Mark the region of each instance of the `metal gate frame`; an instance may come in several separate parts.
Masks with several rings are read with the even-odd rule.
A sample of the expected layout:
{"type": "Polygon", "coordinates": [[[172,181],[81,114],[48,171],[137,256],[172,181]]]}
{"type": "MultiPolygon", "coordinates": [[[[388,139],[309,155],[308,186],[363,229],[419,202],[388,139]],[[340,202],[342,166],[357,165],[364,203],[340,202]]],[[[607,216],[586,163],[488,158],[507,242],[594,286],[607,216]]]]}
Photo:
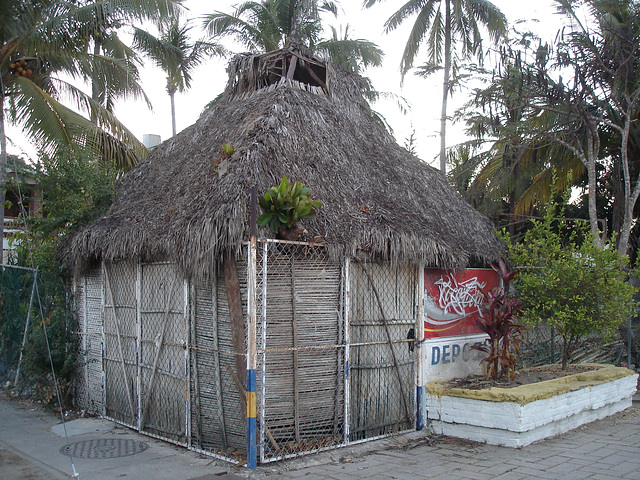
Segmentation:
{"type": "MultiPolygon", "coordinates": [[[[103,403],[102,416],[115,422],[125,425],[146,435],[176,444],[187,447],[189,442],[191,425],[189,417],[190,403],[189,395],[190,383],[189,360],[189,324],[188,320],[189,298],[189,284],[176,273],[171,283],[168,295],[162,312],[143,312],[142,290],[149,287],[143,284],[143,267],[173,266],[173,262],[146,262],[136,261],[134,273],[135,304],[126,308],[135,308],[135,358],[127,358],[122,348],[122,338],[119,319],[116,313],[117,306],[114,301],[114,291],[106,263],[102,262],[103,290],[102,369],[105,374],[105,362],[109,352],[106,341],[105,322],[107,315],[111,315],[114,325],[118,351],[114,352],[122,366],[125,385],[129,382],[126,365],[131,364],[135,365],[135,379],[131,379],[135,392],[134,398],[127,394],[128,402],[132,412],[130,420],[115,417],[108,414],[108,379],[106,374],[102,375],[103,403]],[[160,359],[163,348],[169,345],[166,340],[168,319],[172,315],[182,315],[181,344],[179,348],[184,350],[184,368],[178,367],[183,372],[183,376],[178,375],[176,379],[184,384],[179,389],[185,396],[177,400],[182,403],[185,413],[182,425],[184,431],[164,434],[155,432],[152,427],[145,424],[149,414],[149,404],[160,366],[160,359]],[[150,377],[146,382],[142,356],[145,344],[150,344],[150,339],[143,339],[144,320],[142,315],[155,313],[162,315],[160,332],[155,336],[155,349],[152,353],[153,362],[150,369],[150,377]],[[182,305],[182,312],[171,311],[171,305],[176,297],[182,305]],[[182,291],[182,299],[176,296],[182,291]]],[[[159,375],[172,375],[169,371],[159,375]]],[[[170,345],[174,348],[179,345],[170,345]]]]}
{"type": "MultiPolygon", "coordinates": [[[[351,336],[350,325],[352,296],[358,292],[352,292],[352,260],[346,257],[341,264],[337,263],[339,287],[337,313],[340,340],[336,344],[306,347],[294,346],[288,350],[299,352],[315,349],[329,349],[337,355],[339,367],[336,373],[336,383],[340,384],[336,394],[336,410],[342,410],[337,418],[344,423],[340,426],[341,438],[328,445],[307,445],[304,450],[281,453],[265,453],[272,441],[265,420],[265,410],[271,407],[265,401],[269,379],[264,376],[269,347],[265,344],[268,327],[266,293],[269,287],[266,283],[258,285],[257,281],[260,274],[265,278],[269,268],[268,259],[269,249],[293,247],[302,248],[321,248],[325,247],[302,242],[291,242],[269,239],[260,239],[254,249],[247,243],[243,244],[247,262],[246,275],[247,295],[246,326],[248,378],[251,378],[251,366],[257,374],[257,392],[247,385],[247,426],[256,425],[256,434],[247,436],[247,458],[249,467],[251,455],[255,452],[254,459],[264,463],[372,440],[399,432],[395,431],[375,436],[353,439],[350,430],[351,403],[358,393],[351,391],[350,359],[354,348],[370,345],[389,345],[393,348],[407,348],[414,340],[402,338],[389,338],[388,342],[354,342],[351,336]]],[[[190,397],[193,392],[192,387],[191,357],[197,346],[192,341],[193,316],[191,301],[193,282],[183,279],[176,270],[173,291],[176,296],[182,291],[182,329],[181,346],[184,350],[184,367],[179,376],[183,386],[179,401],[184,405],[185,415],[179,438],[165,435],[146,429],[142,421],[144,413],[148,407],[144,390],[153,383],[158,361],[158,348],[154,357],[151,379],[144,385],[141,371],[142,287],[144,265],[169,265],[175,268],[173,262],[153,262],[145,263],[139,261],[132,262],[135,288],[136,348],[135,359],[124,359],[134,361],[136,370],[134,407],[135,415],[131,422],[107,414],[108,410],[106,388],[109,381],[105,374],[105,363],[108,352],[105,340],[104,321],[107,315],[112,315],[114,310],[112,283],[104,261],[100,269],[103,278],[102,291],[102,366],[103,416],[153,437],[168,441],[211,456],[238,463],[238,458],[231,458],[212,451],[203,450],[192,444],[192,403],[197,400],[190,397]]],[[[420,427],[419,407],[420,401],[419,377],[421,368],[419,350],[422,327],[422,295],[420,281],[424,275],[417,275],[418,283],[415,287],[415,310],[414,321],[418,339],[414,355],[414,379],[405,378],[408,401],[413,414],[405,431],[420,427]]],[[[167,300],[163,313],[166,317],[171,301],[167,300]]],[[[164,343],[164,336],[161,332],[158,347],[164,343]]],[[[415,268],[419,273],[422,265],[407,268],[415,268]]]]}
{"type": "MultiPolygon", "coordinates": [[[[413,377],[406,384],[406,400],[408,404],[404,406],[409,417],[406,429],[351,441],[350,428],[350,402],[354,393],[350,391],[351,381],[349,371],[351,349],[355,347],[380,345],[380,342],[371,342],[353,343],[350,337],[351,279],[351,260],[346,257],[341,267],[340,294],[340,310],[339,317],[343,334],[342,342],[329,346],[320,346],[316,348],[332,348],[343,353],[342,400],[343,413],[342,440],[329,446],[321,446],[298,452],[266,455],[266,447],[273,441],[265,423],[265,410],[270,407],[265,402],[268,380],[265,376],[265,369],[268,353],[272,352],[266,344],[267,326],[267,297],[268,285],[266,281],[268,269],[268,250],[279,244],[309,246],[309,243],[260,239],[260,252],[253,257],[249,248],[249,265],[255,264],[254,277],[248,279],[249,286],[256,281],[255,277],[261,276],[265,281],[256,287],[262,292],[254,292],[249,301],[255,305],[255,321],[261,334],[260,338],[249,338],[248,345],[255,341],[257,358],[259,386],[257,411],[258,429],[258,454],[260,463],[266,463],[373,440],[397,433],[413,430],[420,427],[419,418],[419,396],[420,350],[416,347],[413,357],[413,377]],[[261,265],[257,264],[257,256],[261,257],[261,265]],[[257,273],[258,267],[263,272],[257,273]]],[[[413,299],[415,306],[413,327],[417,332],[421,331],[423,307],[421,284],[421,265],[416,265],[415,299],[413,299]]],[[[392,353],[394,348],[407,347],[413,343],[414,339],[389,339],[383,343],[390,346],[392,353]]],[[[302,351],[305,347],[294,347],[290,351],[302,351]]],[[[247,275],[253,275],[250,267],[247,275]]]]}

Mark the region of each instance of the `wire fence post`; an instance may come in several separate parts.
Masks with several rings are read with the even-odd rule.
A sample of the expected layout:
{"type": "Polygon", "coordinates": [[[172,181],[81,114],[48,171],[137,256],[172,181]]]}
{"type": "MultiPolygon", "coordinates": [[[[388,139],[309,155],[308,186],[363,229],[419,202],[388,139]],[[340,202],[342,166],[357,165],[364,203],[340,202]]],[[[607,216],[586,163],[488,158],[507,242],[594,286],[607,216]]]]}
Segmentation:
{"type": "Polygon", "coordinates": [[[14,387],[18,383],[24,349],[26,345],[27,336],[30,323],[30,319],[34,296],[36,288],[38,269],[36,268],[34,272],[33,282],[27,314],[22,342],[14,382],[14,387]]]}
{"type": "Polygon", "coordinates": [[[632,367],[632,360],[631,362],[632,357],[631,353],[632,349],[632,318],[630,315],[628,319],[627,332],[627,368],[631,369],[632,367]]]}
{"type": "Polygon", "coordinates": [[[418,265],[417,293],[416,298],[417,302],[416,309],[415,340],[416,382],[416,430],[420,431],[424,428],[423,409],[423,383],[424,369],[422,347],[425,329],[424,324],[424,263],[418,265]]]}

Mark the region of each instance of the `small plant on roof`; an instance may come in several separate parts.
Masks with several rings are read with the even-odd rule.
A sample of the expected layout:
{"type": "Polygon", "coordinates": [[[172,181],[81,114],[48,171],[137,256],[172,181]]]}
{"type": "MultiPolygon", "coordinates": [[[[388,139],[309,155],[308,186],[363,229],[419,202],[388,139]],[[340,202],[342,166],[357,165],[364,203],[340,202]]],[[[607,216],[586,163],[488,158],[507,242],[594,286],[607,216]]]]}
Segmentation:
{"type": "Polygon", "coordinates": [[[260,206],[264,212],[258,217],[257,222],[261,227],[268,226],[274,233],[278,232],[281,237],[288,238],[286,234],[286,230],[295,230],[296,221],[313,218],[316,214],[316,209],[322,205],[321,202],[310,199],[309,196],[310,190],[304,186],[301,182],[290,183],[287,177],[283,176],[279,184],[270,188],[259,201],[260,206]]]}
{"type": "Polygon", "coordinates": [[[489,264],[496,271],[502,280],[502,286],[483,293],[485,300],[485,304],[482,308],[483,317],[477,320],[477,326],[490,337],[488,343],[470,347],[488,354],[482,361],[487,379],[497,380],[501,378],[514,379],[520,344],[523,340],[523,331],[525,327],[517,322],[521,313],[522,302],[514,297],[510,292],[510,283],[518,277],[518,272],[508,270],[505,262],[501,259],[497,265],[489,264]]]}

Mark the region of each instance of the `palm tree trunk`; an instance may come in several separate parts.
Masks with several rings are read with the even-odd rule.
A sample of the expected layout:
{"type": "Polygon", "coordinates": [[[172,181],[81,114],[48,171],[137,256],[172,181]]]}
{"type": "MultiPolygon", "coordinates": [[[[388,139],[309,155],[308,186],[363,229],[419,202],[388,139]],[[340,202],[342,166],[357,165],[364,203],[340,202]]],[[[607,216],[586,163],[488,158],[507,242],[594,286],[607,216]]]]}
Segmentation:
{"type": "Polygon", "coordinates": [[[602,247],[602,237],[599,230],[597,211],[597,177],[596,162],[598,155],[600,142],[597,132],[589,131],[587,134],[587,159],[588,187],[588,209],[591,232],[594,238],[594,242],[598,247],[602,247]]]}
{"type": "MultiPolygon", "coordinates": [[[[92,95],[92,99],[97,103],[99,103],[99,93],[97,81],[97,75],[95,65],[93,68],[91,83],[92,95]]],[[[101,52],[101,47],[99,41],[95,39],[93,56],[95,57],[99,56],[101,52]]],[[[97,113],[92,108],[90,115],[90,119],[92,123],[97,124],[97,113]]]]}
{"type": "Polygon", "coordinates": [[[169,93],[171,105],[171,110],[172,132],[172,136],[176,136],[176,123],[175,102],[175,91],[170,90],[169,93]]]}
{"type": "Polygon", "coordinates": [[[6,178],[7,157],[6,144],[5,119],[4,108],[4,103],[5,99],[4,92],[0,92],[0,222],[2,245],[2,255],[0,263],[4,263],[4,216],[5,212],[4,210],[5,200],[6,178]]]}
{"type": "Polygon", "coordinates": [[[446,176],[446,132],[447,110],[447,104],[450,80],[451,60],[451,44],[452,40],[450,2],[449,0],[445,0],[445,40],[444,63],[443,93],[442,98],[440,141],[440,170],[443,176],[446,176]]]}
{"type": "Polygon", "coordinates": [[[633,213],[640,194],[640,181],[636,181],[636,184],[632,187],[631,175],[629,165],[629,155],[628,148],[631,125],[633,121],[630,107],[625,113],[625,122],[624,127],[621,133],[621,160],[623,175],[624,186],[623,205],[623,219],[618,242],[618,253],[623,256],[629,253],[630,236],[634,221],[633,213]]]}

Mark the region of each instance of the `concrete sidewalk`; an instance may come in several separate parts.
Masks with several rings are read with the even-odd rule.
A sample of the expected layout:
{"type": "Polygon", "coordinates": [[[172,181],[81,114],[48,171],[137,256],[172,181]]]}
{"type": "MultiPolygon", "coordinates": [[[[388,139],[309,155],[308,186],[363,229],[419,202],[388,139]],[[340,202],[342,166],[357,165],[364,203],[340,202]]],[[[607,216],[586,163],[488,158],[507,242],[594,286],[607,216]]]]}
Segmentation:
{"type": "Polygon", "coordinates": [[[9,400],[0,392],[0,480],[26,479],[35,480],[71,478],[75,470],[81,480],[98,480],[120,478],[141,479],[204,480],[248,478],[253,480],[272,479],[399,479],[403,480],[434,479],[456,480],[461,479],[489,480],[494,479],[564,479],[640,479],[640,398],[636,396],[632,407],[620,413],[551,439],[533,444],[522,449],[513,449],[463,441],[447,437],[432,437],[422,432],[415,432],[286,461],[263,465],[251,471],[148,437],[101,419],[78,419],[65,424],[68,443],[72,445],[87,445],[106,456],[119,448],[117,458],[72,458],[59,452],[67,445],[60,419],[31,405],[9,400]]]}

